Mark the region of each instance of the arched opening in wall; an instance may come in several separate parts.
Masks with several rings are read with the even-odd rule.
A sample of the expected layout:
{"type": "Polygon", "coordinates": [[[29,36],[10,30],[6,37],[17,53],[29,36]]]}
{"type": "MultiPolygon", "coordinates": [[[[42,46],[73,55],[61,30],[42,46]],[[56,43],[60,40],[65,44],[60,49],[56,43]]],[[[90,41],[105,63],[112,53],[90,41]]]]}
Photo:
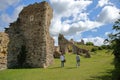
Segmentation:
{"type": "Polygon", "coordinates": [[[27,54],[26,47],[23,45],[22,44],[20,52],[17,57],[18,67],[22,68],[23,66],[24,68],[24,64],[26,60],[26,52],[27,54]]]}

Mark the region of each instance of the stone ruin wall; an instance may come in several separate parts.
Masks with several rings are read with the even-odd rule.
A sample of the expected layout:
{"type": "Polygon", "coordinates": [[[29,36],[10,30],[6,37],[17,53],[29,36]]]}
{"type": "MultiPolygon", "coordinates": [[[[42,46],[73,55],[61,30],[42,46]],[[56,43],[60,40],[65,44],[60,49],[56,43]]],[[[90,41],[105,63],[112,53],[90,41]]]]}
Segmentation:
{"type": "Polygon", "coordinates": [[[9,41],[8,36],[8,35],[3,32],[0,32],[0,69],[6,69],[7,67],[7,45],[9,41]]]}
{"type": "Polygon", "coordinates": [[[49,4],[47,2],[44,2],[40,3],[36,3],[32,5],[30,5],[26,7],[20,12],[19,17],[16,22],[12,23],[11,23],[9,28],[7,28],[5,32],[8,33],[10,41],[8,45],[8,50],[7,63],[8,68],[21,67],[46,67],[53,63],[53,55],[54,45],[54,41],[50,35],[49,32],[49,28],[51,21],[52,16],[53,18],[53,11],[49,4]]]}
{"type": "MultiPolygon", "coordinates": [[[[73,40],[72,38],[69,42],[67,39],[66,40],[62,34],[59,34],[58,41],[58,43],[60,47],[60,52],[61,50],[64,54],[69,52],[71,50],[68,48],[72,47],[72,52],[76,54],[83,55],[87,58],[90,58],[90,54],[88,50],[84,49],[82,49],[76,46],[75,43],[77,42],[73,41],[73,40]]],[[[83,45],[84,41],[83,40],[81,44],[80,42],[80,45],[83,45]]]]}
{"type": "Polygon", "coordinates": [[[74,53],[78,54],[87,58],[90,58],[91,56],[88,50],[80,48],[75,45],[71,46],[73,47],[73,53],[74,53]]]}
{"type": "Polygon", "coordinates": [[[72,44],[73,43],[70,43],[67,39],[66,40],[62,34],[59,34],[58,39],[58,44],[60,48],[60,52],[62,52],[64,54],[68,52],[69,52],[69,50],[68,46],[72,44]]]}
{"type": "Polygon", "coordinates": [[[60,58],[61,52],[60,51],[60,47],[58,46],[54,46],[54,55],[53,53],[54,58],[60,58]]]}

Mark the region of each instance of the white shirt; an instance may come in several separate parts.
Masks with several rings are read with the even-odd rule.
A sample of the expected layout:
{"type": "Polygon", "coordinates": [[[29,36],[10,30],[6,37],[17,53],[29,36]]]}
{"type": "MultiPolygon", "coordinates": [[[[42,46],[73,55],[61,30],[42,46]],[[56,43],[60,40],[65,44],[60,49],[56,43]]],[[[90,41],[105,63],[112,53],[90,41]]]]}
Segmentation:
{"type": "Polygon", "coordinates": [[[64,56],[62,54],[60,57],[61,62],[62,61],[64,61],[64,56]]]}

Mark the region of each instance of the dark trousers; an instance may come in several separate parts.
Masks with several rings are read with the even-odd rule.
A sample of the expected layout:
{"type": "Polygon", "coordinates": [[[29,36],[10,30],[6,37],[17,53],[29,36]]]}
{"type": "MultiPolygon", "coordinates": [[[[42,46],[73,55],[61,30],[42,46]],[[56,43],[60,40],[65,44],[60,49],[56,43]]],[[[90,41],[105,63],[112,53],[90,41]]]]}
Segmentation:
{"type": "Polygon", "coordinates": [[[80,61],[77,61],[76,66],[79,67],[80,65],[80,61]]]}
{"type": "Polygon", "coordinates": [[[61,67],[64,67],[64,61],[61,61],[61,67]]]}

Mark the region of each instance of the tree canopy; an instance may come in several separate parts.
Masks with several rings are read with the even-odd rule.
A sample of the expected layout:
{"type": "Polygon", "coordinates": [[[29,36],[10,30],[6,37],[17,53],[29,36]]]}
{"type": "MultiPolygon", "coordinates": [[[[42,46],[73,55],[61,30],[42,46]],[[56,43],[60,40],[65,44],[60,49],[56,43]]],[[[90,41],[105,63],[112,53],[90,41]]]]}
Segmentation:
{"type": "Polygon", "coordinates": [[[120,59],[120,19],[118,19],[113,26],[113,30],[115,30],[115,33],[113,33],[109,34],[109,36],[113,50],[113,53],[115,57],[116,58],[120,59]]]}
{"type": "Polygon", "coordinates": [[[113,53],[115,57],[114,60],[115,70],[113,74],[113,80],[120,80],[120,19],[118,19],[113,26],[113,30],[115,30],[115,32],[110,34],[109,35],[109,40],[111,43],[111,45],[113,49],[113,53]]]}
{"type": "Polygon", "coordinates": [[[93,45],[91,46],[95,45],[91,42],[86,42],[86,45],[93,45]]]}

